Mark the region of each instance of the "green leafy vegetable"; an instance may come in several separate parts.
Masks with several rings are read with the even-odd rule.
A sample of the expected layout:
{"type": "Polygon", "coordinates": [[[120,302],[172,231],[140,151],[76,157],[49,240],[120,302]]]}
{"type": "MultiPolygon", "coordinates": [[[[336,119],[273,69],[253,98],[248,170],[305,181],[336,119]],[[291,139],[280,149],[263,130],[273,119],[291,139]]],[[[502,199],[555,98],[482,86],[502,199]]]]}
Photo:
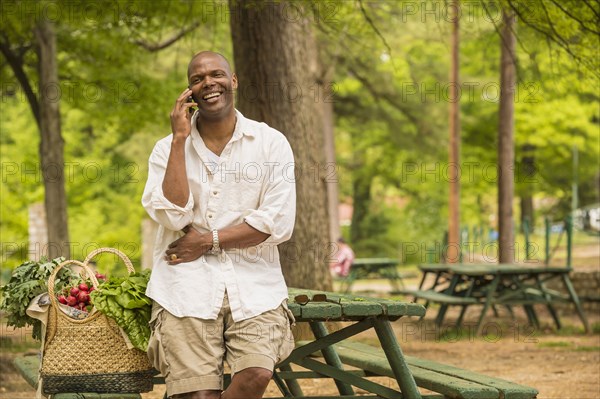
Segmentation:
{"type": "Polygon", "coordinates": [[[145,291],[150,277],[150,270],[146,270],[141,272],[132,274],[126,277],[111,277],[90,294],[94,306],[101,312],[114,320],[124,330],[132,344],[137,348],[146,352],[150,335],[149,321],[150,323],[152,300],[145,295],[145,291]]]}
{"type": "MultiPolygon", "coordinates": [[[[13,326],[17,328],[28,326],[33,326],[32,337],[37,340],[41,340],[41,321],[32,318],[25,313],[32,299],[38,295],[48,291],[47,285],[47,281],[55,267],[65,258],[57,258],[51,261],[43,259],[39,262],[31,261],[26,262],[14,269],[11,278],[7,284],[0,287],[0,291],[2,295],[2,301],[0,304],[0,310],[4,311],[8,314],[7,321],[7,326],[13,326]]],[[[76,274],[66,267],[59,271],[55,282],[58,293],[71,279],[77,278],[76,274]]]]}

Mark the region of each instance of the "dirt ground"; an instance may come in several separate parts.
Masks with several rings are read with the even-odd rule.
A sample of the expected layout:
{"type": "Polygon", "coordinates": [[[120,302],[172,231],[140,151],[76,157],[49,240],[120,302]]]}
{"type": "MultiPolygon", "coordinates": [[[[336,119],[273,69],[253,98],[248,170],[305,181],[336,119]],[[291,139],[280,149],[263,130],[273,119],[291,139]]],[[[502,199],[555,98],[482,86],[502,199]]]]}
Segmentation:
{"type": "MultiPolygon", "coordinates": [[[[449,326],[439,329],[435,328],[432,322],[435,312],[430,310],[428,317],[422,323],[416,319],[399,320],[394,325],[396,335],[405,354],[453,365],[492,376],[534,387],[539,390],[538,399],[600,399],[600,315],[587,314],[595,331],[592,335],[582,333],[581,323],[575,316],[568,314],[561,317],[565,326],[558,332],[549,325],[543,325],[539,332],[526,324],[524,315],[517,314],[517,320],[513,321],[501,313],[499,318],[489,317],[486,321],[487,336],[475,337],[469,321],[475,320],[475,314],[467,314],[466,327],[458,332],[449,326]]],[[[33,399],[34,392],[13,369],[11,359],[20,351],[13,346],[7,348],[7,340],[3,339],[3,346],[0,358],[0,399],[33,399]]],[[[319,395],[336,394],[335,386],[328,380],[304,380],[303,387],[305,394],[319,395]]],[[[162,399],[165,386],[157,386],[154,392],[143,394],[143,399],[162,399]]],[[[372,344],[377,344],[375,333],[366,332],[356,337],[361,341],[372,344]]],[[[278,396],[279,392],[272,382],[266,397],[278,396]]],[[[379,382],[392,387],[397,387],[395,381],[382,377],[379,382]]],[[[541,320],[550,320],[549,316],[539,310],[541,320]]],[[[454,314],[450,313],[447,320],[452,320],[454,314]]]]}

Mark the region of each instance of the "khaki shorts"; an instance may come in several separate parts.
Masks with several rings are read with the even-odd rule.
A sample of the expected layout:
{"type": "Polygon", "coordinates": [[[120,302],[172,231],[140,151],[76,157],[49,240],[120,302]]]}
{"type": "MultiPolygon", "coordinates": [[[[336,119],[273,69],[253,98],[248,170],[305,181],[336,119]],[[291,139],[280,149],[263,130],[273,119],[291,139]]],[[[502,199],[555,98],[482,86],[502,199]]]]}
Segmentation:
{"type": "Polygon", "coordinates": [[[165,378],[168,395],[172,395],[203,390],[223,390],[224,359],[226,360],[233,374],[249,367],[258,367],[273,370],[276,363],[288,357],[295,345],[290,326],[295,322],[285,300],[277,309],[271,310],[249,319],[234,323],[229,306],[227,295],[225,296],[222,308],[216,320],[209,320],[190,317],[177,318],[154,302],[151,323],[152,332],[148,347],[148,356],[152,364],[165,378]]]}

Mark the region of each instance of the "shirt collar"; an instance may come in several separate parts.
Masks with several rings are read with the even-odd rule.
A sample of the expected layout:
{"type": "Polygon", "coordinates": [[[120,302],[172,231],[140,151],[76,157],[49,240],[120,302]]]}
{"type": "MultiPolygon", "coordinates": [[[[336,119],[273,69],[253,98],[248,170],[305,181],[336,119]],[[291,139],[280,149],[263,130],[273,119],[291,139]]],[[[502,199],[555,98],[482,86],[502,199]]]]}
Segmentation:
{"type": "MultiPolygon", "coordinates": [[[[235,109],[236,117],[236,122],[234,130],[231,141],[235,141],[243,137],[241,136],[255,137],[255,133],[250,124],[248,119],[244,117],[242,113],[239,110],[235,109]]],[[[200,139],[200,136],[196,126],[196,122],[199,115],[197,110],[193,115],[191,119],[192,135],[193,140],[195,136],[200,139]]]]}

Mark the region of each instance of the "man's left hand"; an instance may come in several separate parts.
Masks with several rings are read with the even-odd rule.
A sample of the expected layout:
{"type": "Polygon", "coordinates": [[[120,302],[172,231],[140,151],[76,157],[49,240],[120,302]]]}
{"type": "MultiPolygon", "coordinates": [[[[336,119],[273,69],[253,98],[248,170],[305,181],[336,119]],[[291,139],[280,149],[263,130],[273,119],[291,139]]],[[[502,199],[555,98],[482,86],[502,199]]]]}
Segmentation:
{"type": "Polygon", "coordinates": [[[202,234],[190,226],[187,226],[184,230],[185,235],[169,244],[166,254],[166,259],[169,265],[176,265],[180,263],[190,262],[197,259],[209,250],[212,246],[212,234],[209,242],[208,238],[208,234],[202,234]],[[176,258],[172,256],[174,254],[176,258]]]}

